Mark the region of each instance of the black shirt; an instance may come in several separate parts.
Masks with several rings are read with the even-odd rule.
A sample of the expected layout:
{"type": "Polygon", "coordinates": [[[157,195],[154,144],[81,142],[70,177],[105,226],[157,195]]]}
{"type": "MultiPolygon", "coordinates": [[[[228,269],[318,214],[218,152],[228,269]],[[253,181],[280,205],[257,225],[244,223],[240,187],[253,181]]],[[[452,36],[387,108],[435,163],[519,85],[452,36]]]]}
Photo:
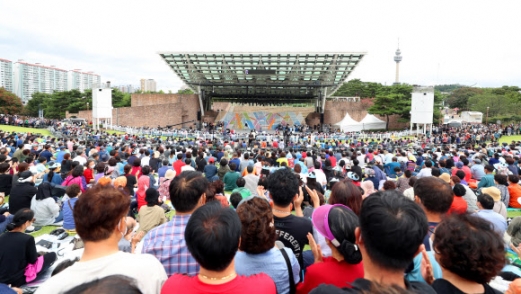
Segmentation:
{"type": "Polygon", "coordinates": [[[129,193],[129,195],[134,196],[134,186],[136,185],[137,181],[135,176],[130,174],[126,174],[125,176],[127,180],[126,190],[127,189],[129,193]]]}
{"type": "MultiPolygon", "coordinates": [[[[448,281],[443,279],[436,279],[432,285],[432,286],[436,292],[436,293],[441,294],[441,293],[446,294],[463,294],[466,292],[463,292],[456,287],[448,281]]],[[[484,290],[483,294],[497,294],[501,293],[501,292],[494,289],[487,284],[483,284],[484,290]]]]}
{"type": "MultiPolygon", "coordinates": [[[[335,286],[323,284],[311,291],[310,294],[334,294],[357,293],[371,293],[366,291],[371,291],[372,282],[368,280],[361,278],[356,280],[351,284],[352,288],[339,288],[335,286]]],[[[424,283],[418,282],[411,282],[404,280],[406,289],[413,293],[424,294],[436,294],[436,291],[430,286],[424,283]]]]}
{"type": "Polygon", "coordinates": [[[4,192],[6,196],[9,195],[10,195],[12,184],[12,175],[8,174],[0,174],[0,192],[4,192]]]}
{"type": "Polygon", "coordinates": [[[313,234],[313,229],[311,221],[309,219],[302,217],[298,217],[293,215],[289,215],[289,216],[282,218],[274,216],[274,222],[278,239],[280,241],[285,245],[285,247],[291,248],[298,260],[301,268],[303,268],[303,258],[302,253],[305,245],[308,244],[307,234],[309,233],[313,234]]]}
{"type": "Polygon", "coordinates": [[[35,240],[32,236],[18,232],[8,232],[0,236],[0,283],[9,284],[13,284],[13,286],[20,286],[21,284],[25,284],[25,268],[29,263],[34,264],[38,257],[35,244],[35,240]]]}
{"type": "Polygon", "coordinates": [[[27,182],[25,183],[19,183],[12,187],[10,196],[9,201],[9,213],[14,214],[19,210],[23,208],[30,208],[31,202],[32,197],[36,195],[37,189],[32,182],[27,182]]]}

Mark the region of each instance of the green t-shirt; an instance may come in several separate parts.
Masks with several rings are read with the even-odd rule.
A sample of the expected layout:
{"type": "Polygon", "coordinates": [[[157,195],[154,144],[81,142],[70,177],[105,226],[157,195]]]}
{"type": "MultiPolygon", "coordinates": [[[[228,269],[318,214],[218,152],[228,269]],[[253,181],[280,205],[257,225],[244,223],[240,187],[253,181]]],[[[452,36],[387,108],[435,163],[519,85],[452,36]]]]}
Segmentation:
{"type": "Polygon", "coordinates": [[[251,196],[251,191],[248,189],[244,187],[239,187],[235,189],[231,192],[233,193],[237,192],[241,194],[242,198],[244,199],[250,196],[251,196]]]}
{"type": "Polygon", "coordinates": [[[224,176],[223,181],[225,185],[224,190],[227,191],[231,191],[237,188],[236,182],[240,175],[238,172],[232,171],[231,172],[227,172],[224,176]]]}

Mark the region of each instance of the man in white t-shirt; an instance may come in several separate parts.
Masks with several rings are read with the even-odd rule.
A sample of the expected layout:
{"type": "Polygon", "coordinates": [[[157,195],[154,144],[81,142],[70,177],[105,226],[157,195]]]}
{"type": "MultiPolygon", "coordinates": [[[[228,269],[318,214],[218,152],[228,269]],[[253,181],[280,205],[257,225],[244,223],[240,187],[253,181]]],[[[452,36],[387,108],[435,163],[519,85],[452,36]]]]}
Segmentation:
{"type": "Polygon", "coordinates": [[[85,153],[82,151],[77,151],[77,156],[72,159],[72,161],[76,161],[80,163],[80,165],[85,165],[87,161],[83,155],[85,153]]]}
{"type": "Polygon", "coordinates": [[[130,198],[111,186],[103,186],[95,185],[79,198],[75,205],[75,212],[80,212],[74,215],[77,233],[84,242],[84,251],[80,260],[68,268],[47,280],[39,287],[36,293],[62,293],[79,285],[113,275],[122,275],[133,279],[142,293],[160,293],[163,284],[167,278],[165,270],[161,263],[154,256],[147,254],[133,254],[118,251],[118,242],[127,232],[126,217],[130,203],[130,198]],[[110,208],[111,214],[106,213],[106,208],[110,208]]]}

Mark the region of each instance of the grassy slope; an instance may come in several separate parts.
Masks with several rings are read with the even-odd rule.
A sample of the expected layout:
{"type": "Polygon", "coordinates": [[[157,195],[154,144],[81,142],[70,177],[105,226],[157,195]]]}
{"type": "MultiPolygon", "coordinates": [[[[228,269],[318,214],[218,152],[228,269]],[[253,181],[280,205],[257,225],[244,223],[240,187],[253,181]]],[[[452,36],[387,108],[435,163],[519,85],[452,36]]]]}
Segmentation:
{"type": "Polygon", "coordinates": [[[14,132],[21,133],[26,133],[39,134],[47,136],[51,136],[51,132],[46,129],[41,129],[29,128],[21,127],[6,125],[0,125],[0,131],[14,132]]]}

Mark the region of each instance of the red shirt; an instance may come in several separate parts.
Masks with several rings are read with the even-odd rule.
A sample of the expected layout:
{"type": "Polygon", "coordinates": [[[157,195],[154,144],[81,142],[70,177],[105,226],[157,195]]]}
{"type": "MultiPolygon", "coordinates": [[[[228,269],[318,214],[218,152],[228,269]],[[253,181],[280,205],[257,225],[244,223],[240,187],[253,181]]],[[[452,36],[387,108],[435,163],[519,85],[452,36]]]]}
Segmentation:
{"type": "Polygon", "coordinates": [[[329,159],[331,163],[332,168],[333,167],[336,167],[337,163],[336,161],[336,157],[332,156],[330,156],[329,159]]]}
{"type": "Polygon", "coordinates": [[[173,167],[176,172],[176,175],[180,175],[181,173],[181,169],[185,164],[182,159],[180,159],[176,160],[173,164],[173,167]]]}
{"type": "Polygon", "coordinates": [[[206,284],[201,282],[198,276],[190,277],[179,274],[174,274],[166,281],[161,290],[161,294],[177,293],[192,294],[214,293],[241,294],[276,294],[276,289],[275,284],[271,278],[265,274],[258,274],[247,277],[243,276],[238,276],[229,282],[223,284],[215,285],[206,284]]]}
{"type": "Polygon", "coordinates": [[[350,264],[344,261],[339,262],[332,257],[325,257],[322,263],[315,263],[308,267],[304,278],[304,282],[297,285],[297,293],[307,293],[321,284],[330,284],[339,287],[350,287],[350,283],[354,282],[355,280],[364,276],[363,263],[361,262],[357,264],[350,264]]]}
{"type": "Polygon", "coordinates": [[[464,171],[465,175],[464,180],[468,183],[470,182],[472,174],[470,168],[467,166],[463,166],[462,169],[464,171]]]}
{"type": "Polygon", "coordinates": [[[448,213],[450,214],[453,213],[462,214],[466,213],[468,206],[467,202],[461,197],[457,196],[453,196],[453,201],[448,213]]]}
{"type": "Polygon", "coordinates": [[[84,176],[87,184],[90,184],[90,181],[94,179],[93,174],[93,170],[88,168],[87,167],[84,171],[84,176]]]}
{"type": "Polygon", "coordinates": [[[142,174],[141,171],[141,167],[139,166],[135,167],[137,166],[132,166],[132,168],[130,174],[136,176],[137,180],[142,174]]]}
{"type": "Polygon", "coordinates": [[[278,148],[278,146],[279,146],[277,141],[273,141],[272,145],[274,148],[278,148]]]}

